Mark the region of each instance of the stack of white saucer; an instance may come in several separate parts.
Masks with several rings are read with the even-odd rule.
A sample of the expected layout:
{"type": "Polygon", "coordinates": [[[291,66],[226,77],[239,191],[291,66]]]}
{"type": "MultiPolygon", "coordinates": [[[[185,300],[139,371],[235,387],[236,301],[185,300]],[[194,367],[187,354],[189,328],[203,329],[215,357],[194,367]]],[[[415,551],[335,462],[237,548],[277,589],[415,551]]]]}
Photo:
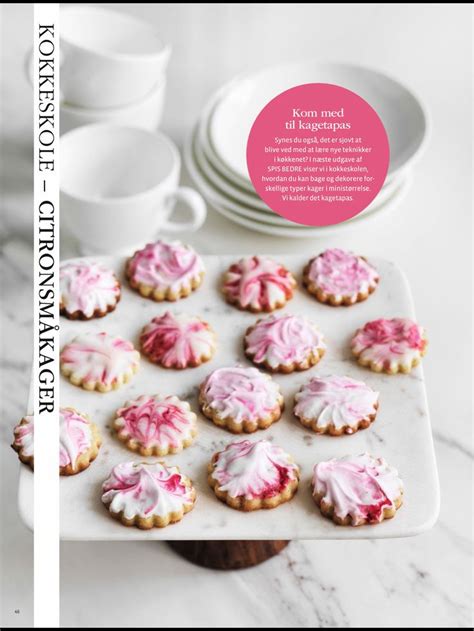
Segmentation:
{"type": "Polygon", "coordinates": [[[425,143],[428,127],[426,110],[415,95],[397,81],[378,71],[347,64],[303,62],[274,67],[234,79],[212,96],[195,127],[185,149],[185,162],[192,179],[211,207],[234,222],[259,232],[284,237],[315,237],[353,228],[364,222],[396,208],[403,198],[411,182],[411,166],[425,143]],[[274,213],[257,195],[249,176],[246,161],[246,144],[251,127],[257,115],[268,102],[287,88],[308,83],[329,83],[342,86],[360,95],[376,110],[385,126],[390,144],[390,164],[385,184],[373,202],[357,217],[335,226],[309,227],[293,223],[274,213]]]}
{"type": "Polygon", "coordinates": [[[60,15],[61,75],[61,98],[60,121],[62,133],[85,124],[104,122],[137,127],[148,130],[155,130],[161,121],[166,87],[166,72],[171,50],[160,39],[153,26],[129,15],[94,6],[77,5],[62,7],[60,15]]]}

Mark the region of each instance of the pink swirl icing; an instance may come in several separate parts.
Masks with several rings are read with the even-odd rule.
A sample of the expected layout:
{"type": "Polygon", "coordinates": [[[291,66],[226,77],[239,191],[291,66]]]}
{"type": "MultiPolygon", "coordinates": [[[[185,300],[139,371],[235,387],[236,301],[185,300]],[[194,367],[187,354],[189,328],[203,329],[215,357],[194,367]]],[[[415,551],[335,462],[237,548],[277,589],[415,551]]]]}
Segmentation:
{"type": "Polygon", "coordinates": [[[103,492],[102,501],[109,506],[109,510],[114,513],[123,513],[125,518],[131,519],[137,515],[144,518],[156,515],[164,518],[171,513],[178,513],[186,506],[193,505],[193,489],[185,484],[185,477],[179,471],[177,467],[169,467],[161,462],[150,463],[130,462],[125,462],[114,467],[109,478],[105,481],[102,488],[103,492]]]}
{"type": "MultiPolygon", "coordinates": [[[[60,467],[64,467],[71,464],[74,469],[78,457],[89,449],[92,444],[92,438],[91,425],[89,420],[74,410],[69,408],[60,408],[59,413],[59,459],[60,467]]],[[[30,457],[34,456],[34,416],[27,416],[23,419],[27,422],[22,422],[15,427],[14,432],[14,447],[21,451],[23,456],[30,457]]]]}
{"type": "Polygon", "coordinates": [[[91,426],[88,419],[78,414],[73,410],[65,408],[60,409],[60,466],[65,466],[71,463],[74,467],[76,461],[79,456],[90,448],[92,439],[91,426]]]}
{"type": "Polygon", "coordinates": [[[291,315],[270,316],[254,325],[245,337],[246,351],[252,355],[252,360],[256,363],[267,362],[273,369],[278,366],[304,362],[310,354],[317,354],[326,348],[322,335],[313,323],[303,317],[291,315]]]}
{"type": "Polygon", "coordinates": [[[190,246],[184,245],[180,241],[169,242],[159,241],[146,245],[143,249],[136,252],[130,260],[127,268],[130,279],[134,281],[159,290],[171,289],[176,292],[182,287],[190,284],[193,279],[197,279],[204,271],[204,266],[201,258],[190,246]]]}
{"type": "Polygon", "coordinates": [[[34,416],[29,415],[24,417],[20,423],[15,426],[14,431],[14,439],[13,446],[17,451],[21,451],[21,454],[26,457],[34,457],[34,416]]]}
{"type": "Polygon", "coordinates": [[[99,333],[84,333],[77,336],[68,344],[64,347],[60,355],[61,367],[74,381],[92,385],[98,383],[108,387],[113,385],[125,375],[130,375],[138,367],[139,359],[139,354],[134,348],[132,343],[117,336],[112,336],[104,332],[99,333]]]}
{"type": "Polygon", "coordinates": [[[197,317],[184,314],[174,314],[167,312],[162,315],[154,318],[151,322],[144,327],[140,339],[142,350],[152,361],[166,367],[186,368],[188,366],[197,365],[204,359],[209,359],[214,350],[214,335],[208,324],[197,317]]]}
{"type": "Polygon", "coordinates": [[[80,311],[87,317],[92,317],[95,311],[105,312],[116,304],[120,296],[120,286],[116,277],[112,271],[95,262],[86,262],[82,261],[61,264],[60,271],[61,306],[70,314],[80,311]]]}
{"type": "Polygon", "coordinates": [[[375,414],[379,395],[363,382],[344,376],[313,377],[295,396],[296,404],[294,410],[296,416],[302,418],[316,421],[317,427],[324,428],[332,424],[337,429],[348,428],[349,432],[358,425],[360,421],[366,419],[375,414]]]}
{"type": "Polygon", "coordinates": [[[184,440],[190,440],[194,434],[196,416],[190,409],[189,404],[180,400],[175,396],[169,396],[163,397],[159,395],[149,396],[143,395],[134,400],[127,402],[124,407],[117,411],[117,417],[114,421],[114,426],[119,434],[136,441],[146,448],[157,446],[165,449],[170,447],[178,449],[182,446],[184,440]]]}
{"type": "Polygon", "coordinates": [[[423,328],[411,320],[406,318],[385,319],[381,318],[367,323],[357,331],[351,342],[353,352],[365,360],[373,362],[382,366],[389,366],[395,363],[406,364],[420,357],[426,346],[426,341],[423,328]]]}
{"type": "Polygon", "coordinates": [[[366,261],[361,257],[341,249],[326,249],[322,254],[313,259],[309,266],[308,279],[324,292],[338,297],[345,296],[356,298],[359,293],[365,294],[375,287],[379,279],[377,271],[366,261]]]}
{"type": "Polygon", "coordinates": [[[294,288],[296,283],[291,273],[284,267],[268,257],[252,256],[241,260],[230,267],[224,279],[223,291],[233,302],[237,302],[242,308],[251,308],[256,310],[273,309],[279,304],[283,304],[292,297],[294,288]]]}
{"type": "Polygon", "coordinates": [[[279,494],[284,491],[290,482],[298,478],[298,466],[292,462],[291,457],[280,448],[266,440],[255,441],[245,440],[238,442],[230,443],[223,451],[219,452],[213,465],[214,469],[211,475],[218,482],[220,490],[225,491],[232,497],[245,497],[246,499],[269,498],[279,494]]]}
{"type": "Polygon", "coordinates": [[[270,376],[262,373],[255,368],[237,366],[217,369],[208,376],[201,387],[201,394],[206,404],[219,414],[222,419],[230,418],[238,422],[245,420],[253,420],[266,417],[275,411],[281,405],[281,396],[279,388],[276,382],[272,380],[270,376]]]}
{"type": "Polygon", "coordinates": [[[348,456],[319,463],[314,467],[313,482],[313,495],[319,495],[325,503],[333,505],[336,516],[343,519],[349,515],[353,525],[359,525],[366,522],[375,523],[382,521],[384,508],[394,508],[396,499],[400,498],[403,491],[403,484],[396,469],[388,465],[383,458],[376,458],[366,453],[359,456],[348,456]]]}

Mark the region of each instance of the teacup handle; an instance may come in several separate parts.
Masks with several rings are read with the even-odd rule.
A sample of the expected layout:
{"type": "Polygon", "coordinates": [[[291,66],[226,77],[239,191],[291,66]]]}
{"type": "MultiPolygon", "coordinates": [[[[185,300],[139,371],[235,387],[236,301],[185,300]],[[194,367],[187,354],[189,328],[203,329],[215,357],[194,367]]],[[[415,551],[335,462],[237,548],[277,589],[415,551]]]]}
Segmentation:
{"type": "Polygon", "coordinates": [[[207,211],[205,203],[201,195],[194,190],[188,187],[179,187],[176,191],[169,196],[168,203],[174,205],[178,200],[184,203],[192,217],[190,221],[180,222],[166,221],[160,226],[160,230],[167,231],[173,233],[185,231],[195,231],[199,229],[206,219],[207,211]]]}

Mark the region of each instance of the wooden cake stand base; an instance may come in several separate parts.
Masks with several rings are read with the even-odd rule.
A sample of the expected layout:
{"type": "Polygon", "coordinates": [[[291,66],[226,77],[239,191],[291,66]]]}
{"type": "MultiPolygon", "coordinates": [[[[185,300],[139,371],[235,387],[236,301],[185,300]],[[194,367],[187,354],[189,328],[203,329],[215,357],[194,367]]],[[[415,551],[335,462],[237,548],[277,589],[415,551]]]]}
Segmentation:
{"type": "Polygon", "coordinates": [[[283,540],[248,540],[221,540],[219,541],[168,541],[169,546],[182,557],[195,564],[209,568],[227,570],[233,570],[247,568],[261,563],[279,553],[288,545],[289,541],[283,540]]]}

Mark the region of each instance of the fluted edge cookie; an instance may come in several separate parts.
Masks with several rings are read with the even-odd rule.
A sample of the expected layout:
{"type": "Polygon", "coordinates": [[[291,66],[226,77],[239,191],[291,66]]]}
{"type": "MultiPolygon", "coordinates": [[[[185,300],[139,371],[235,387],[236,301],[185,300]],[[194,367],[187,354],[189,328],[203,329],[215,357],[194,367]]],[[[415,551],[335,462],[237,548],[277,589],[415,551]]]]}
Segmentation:
{"type": "Polygon", "coordinates": [[[203,414],[217,425],[236,434],[243,433],[252,433],[260,429],[266,429],[280,419],[284,406],[284,400],[277,383],[267,374],[261,372],[253,367],[234,366],[226,368],[220,368],[213,371],[200,386],[199,403],[203,414]]]}
{"type": "MultiPolygon", "coordinates": [[[[101,436],[98,428],[95,423],[91,422],[88,416],[70,407],[62,407],[59,411],[59,474],[67,476],[74,475],[88,468],[98,455],[101,444],[101,436]]],[[[14,440],[11,446],[18,454],[20,460],[34,469],[34,416],[30,415],[22,418],[14,429],[14,440]]]]}
{"type": "Polygon", "coordinates": [[[310,260],[303,270],[303,284],[311,294],[315,296],[318,301],[333,306],[350,306],[367,299],[376,289],[380,279],[379,275],[375,268],[363,257],[341,249],[335,248],[326,250],[310,260]]]}
{"type": "Polygon", "coordinates": [[[155,527],[162,528],[174,523],[181,521],[184,516],[193,509],[196,499],[196,492],[191,480],[181,472],[177,466],[167,466],[163,461],[153,463],[145,462],[125,462],[115,466],[102,487],[102,502],[112,516],[126,526],[147,530],[155,527]]]}
{"type": "Polygon", "coordinates": [[[214,454],[208,466],[208,481],[217,498],[232,508],[246,512],[262,509],[272,509],[292,499],[298,488],[300,474],[298,466],[294,463],[293,458],[279,447],[265,440],[253,442],[249,440],[230,443],[223,450],[214,454]]]}
{"type": "Polygon", "coordinates": [[[312,486],[313,499],[323,515],[341,526],[357,526],[380,523],[385,519],[393,518],[403,502],[403,484],[396,469],[391,466],[382,458],[377,458],[367,453],[356,456],[345,456],[316,464],[313,471],[312,486]]]}

